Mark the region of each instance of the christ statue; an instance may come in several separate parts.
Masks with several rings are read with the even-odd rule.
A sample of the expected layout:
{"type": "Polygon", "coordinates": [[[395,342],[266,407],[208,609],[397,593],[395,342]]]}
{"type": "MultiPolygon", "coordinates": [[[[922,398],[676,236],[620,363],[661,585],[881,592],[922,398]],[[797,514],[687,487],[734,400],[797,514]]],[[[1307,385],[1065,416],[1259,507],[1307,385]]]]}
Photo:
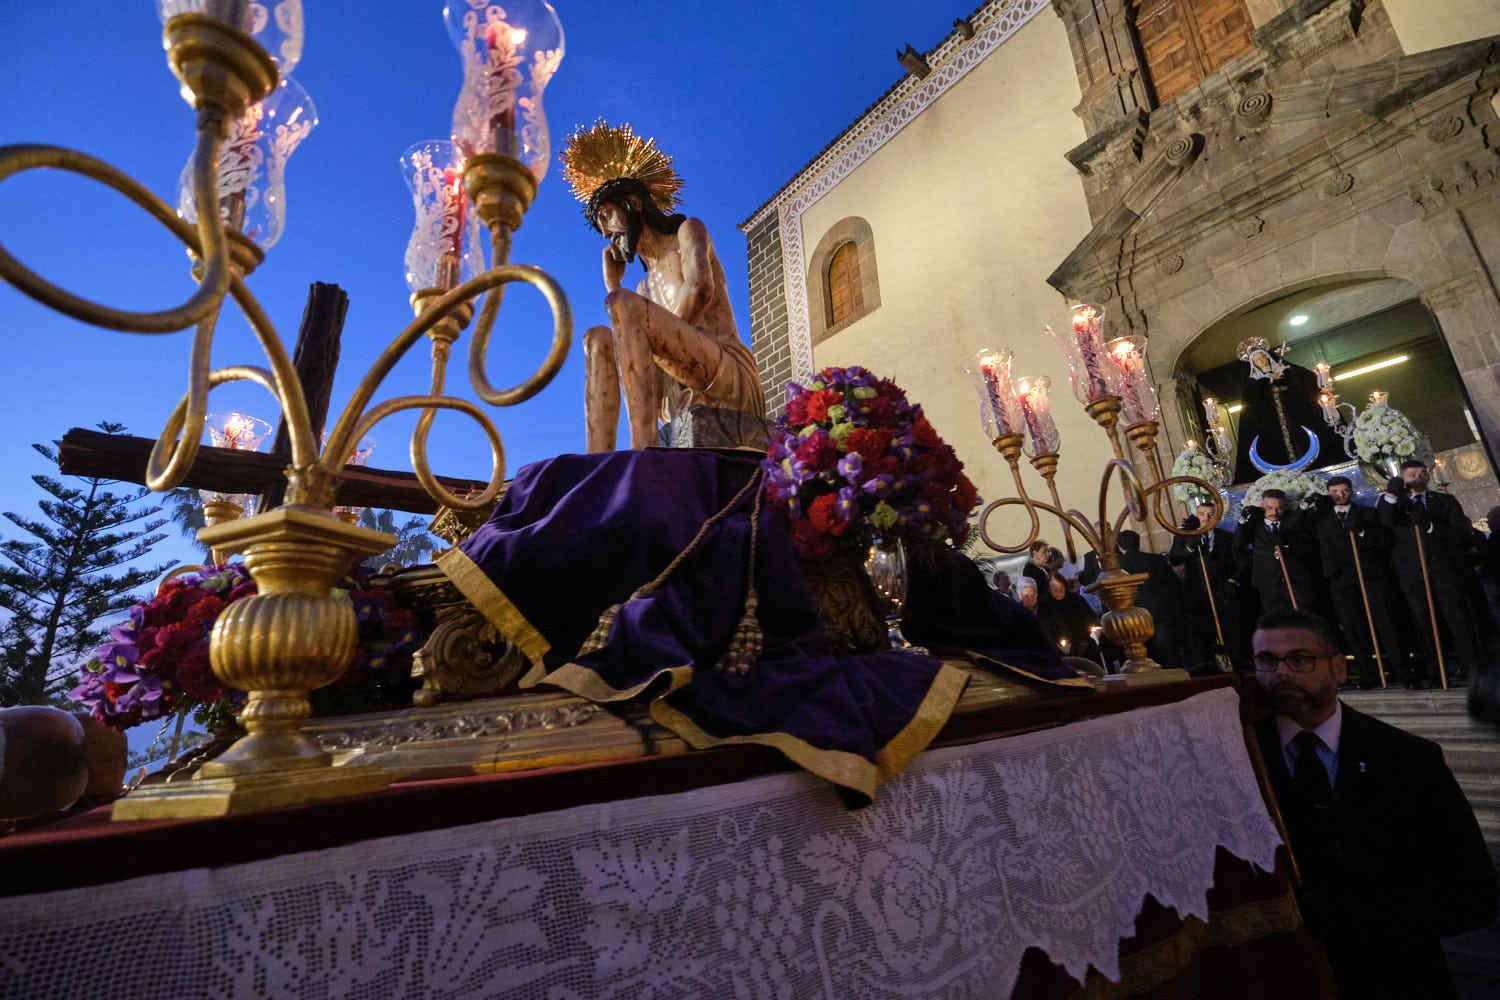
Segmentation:
{"type": "Polygon", "coordinates": [[[616,128],[600,123],[572,135],[563,156],[566,178],[584,205],[587,222],[606,239],[602,263],[610,327],[592,327],[584,335],[587,445],[589,452],[614,451],[622,390],[627,411],[631,448],[641,449],[659,443],[658,421],[671,422],[699,406],[764,418],[764,396],[753,355],[739,338],[722,266],[703,221],[673,213],[681,183],[668,158],[650,141],[634,135],[628,126],[616,128]],[[634,291],[624,287],[626,267],[639,257],[647,273],[634,291]]]}

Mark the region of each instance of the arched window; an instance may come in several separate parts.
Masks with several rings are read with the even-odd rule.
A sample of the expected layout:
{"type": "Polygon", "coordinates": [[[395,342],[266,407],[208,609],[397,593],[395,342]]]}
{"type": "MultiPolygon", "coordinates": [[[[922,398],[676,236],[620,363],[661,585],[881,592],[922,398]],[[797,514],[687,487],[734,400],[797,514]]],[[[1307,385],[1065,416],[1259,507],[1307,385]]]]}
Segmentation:
{"type": "Polygon", "coordinates": [[[1149,79],[1158,102],[1165,102],[1201,81],[1250,47],[1252,26],[1244,0],[1134,0],[1134,23],[1149,79]]]}
{"type": "Polygon", "coordinates": [[[852,239],[838,247],[830,259],[828,270],[828,326],[832,327],[858,316],[864,313],[858,249],[852,239]]]}
{"type": "Polygon", "coordinates": [[[806,275],[809,331],[814,345],[844,330],[879,308],[881,301],[873,231],[866,219],[850,216],[834,224],[818,240],[808,258],[806,275]]]}

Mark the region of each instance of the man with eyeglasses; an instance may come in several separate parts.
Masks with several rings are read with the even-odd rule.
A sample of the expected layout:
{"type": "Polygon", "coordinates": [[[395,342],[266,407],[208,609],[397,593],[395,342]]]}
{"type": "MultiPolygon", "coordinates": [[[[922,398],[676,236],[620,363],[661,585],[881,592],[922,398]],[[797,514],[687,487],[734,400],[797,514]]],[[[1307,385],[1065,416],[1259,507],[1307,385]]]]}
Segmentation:
{"type": "Polygon", "coordinates": [[[1491,924],[1497,913],[1496,873],[1473,812],[1445,763],[1439,746],[1341,704],[1337,696],[1347,668],[1332,624],[1308,612],[1287,610],[1266,615],[1258,622],[1252,642],[1256,678],[1269,696],[1275,712],[1255,727],[1302,879],[1297,895],[1307,928],[1324,943],[1343,997],[1454,997],[1455,992],[1439,939],[1491,924]]]}

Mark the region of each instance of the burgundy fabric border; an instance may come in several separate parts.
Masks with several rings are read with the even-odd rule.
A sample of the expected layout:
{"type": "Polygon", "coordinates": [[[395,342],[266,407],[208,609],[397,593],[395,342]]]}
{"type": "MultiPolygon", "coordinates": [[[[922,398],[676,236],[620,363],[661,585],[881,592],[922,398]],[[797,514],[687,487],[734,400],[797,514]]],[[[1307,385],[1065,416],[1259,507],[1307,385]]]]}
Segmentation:
{"type": "MultiPolygon", "coordinates": [[[[290,853],[324,849],[363,841],[590,804],[684,791],[792,769],[777,751],[757,746],[736,746],[703,751],[558,768],[396,784],[383,792],[246,816],[114,823],[106,805],[0,840],[0,897],[103,884],[163,872],[239,864],[290,853]]],[[[994,708],[950,718],[933,746],[979,741],[1177,701],[1236,683],[1230,675],[994,708]]]]}

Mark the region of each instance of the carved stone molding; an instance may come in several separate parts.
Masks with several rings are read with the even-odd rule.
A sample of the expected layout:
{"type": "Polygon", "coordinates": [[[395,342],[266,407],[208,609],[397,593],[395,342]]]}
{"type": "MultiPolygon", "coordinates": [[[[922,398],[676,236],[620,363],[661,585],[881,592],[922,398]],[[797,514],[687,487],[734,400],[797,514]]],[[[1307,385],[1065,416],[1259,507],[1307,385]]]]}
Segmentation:
{"type": "Polygon", "coordinates": [[[1257,91],[1245,95],[1237,102],[1234,113],[1238,120],[1247,125],[1257,125],[1266,121],[1270,116],[1273,105],[1273,96],[1268,91],[1257,91]]]}
{"type": "Polygon", "coordinates": [[[1179,273],[1186,264],[1182,255],[1173,253],[1162,259],[1160,266],[1163,272],[1169,275],[1179,273]]]}
{"type": "Polygon", "coordinates": [[[1236,232],[1245,239],[1252,239],[1263,231],[1265,224],[1264,218],[1258,215],[1249,215],[1234,220],[1232,224],[1236,232]]]}
{"type": "Polygon", "coordinates": [[[1426,134],[1428,140],[1435,144],[1443,144],[1457,137],[1464,130],[1465,124],[1463,117],[1452,115],[1444,118],[1434,123],[1427,129],[1426,134]]]}
{"type": "Polygon", "coordinates": [[[1322,192],[1326,197],[1333,198],[1346,194],[1354,187],[1356,178],[1350,173],[1341,171],[1333,174],[1326,180],[1322,188],[1322,192]]]}

